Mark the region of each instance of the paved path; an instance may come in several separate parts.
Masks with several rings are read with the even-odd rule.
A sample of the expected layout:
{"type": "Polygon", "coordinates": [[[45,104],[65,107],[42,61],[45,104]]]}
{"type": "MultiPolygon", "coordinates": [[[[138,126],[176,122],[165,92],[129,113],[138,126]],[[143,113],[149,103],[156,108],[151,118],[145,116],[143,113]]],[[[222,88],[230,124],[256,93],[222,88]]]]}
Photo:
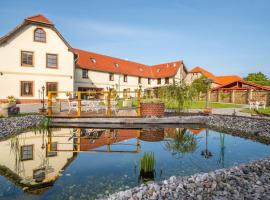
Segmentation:
{"type": "MultiPolygon", "coordinates": [[[[248,108],[248,105],[245,105],[241,108],[216,108],[212,109],[214,115],[215,114],[222,114],[231,115],[235,113],[236,115],[241,116],[251,116],[251,114],[247,113],[240,112],[240,110],[244,108],[248,108]]],[[[38,109],[41,108],[42,108],[42,104],[18,104],[18,107],[20,107],[20,112],[23,113],[33,113],[38,112],[38,109]]],[[[203,109],[190,109],[187,111],[194,113],[198,112],[202,112],[203,109]]],[[[67,109],[67,105],[62,104],[62,108],[67,109]]],[[[45,107],[47,107],[46,105],[45,107]]]]}

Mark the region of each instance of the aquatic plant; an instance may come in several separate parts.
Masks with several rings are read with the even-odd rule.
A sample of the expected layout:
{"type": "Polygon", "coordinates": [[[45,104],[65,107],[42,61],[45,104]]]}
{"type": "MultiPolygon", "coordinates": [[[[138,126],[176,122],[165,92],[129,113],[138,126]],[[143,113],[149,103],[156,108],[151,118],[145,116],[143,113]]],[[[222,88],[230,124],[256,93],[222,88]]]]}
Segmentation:
{"type": "Polygon", "coordinates": [[[175,129],[174,133],[171,133],[168,139],[164,143],[166,151],[167,150],[172,153],[172,155],[176,157],[177,158],[179,158],[186,154],[194,152],[197,148],[197,139],[195,135],[191,133],[187,132],[187,130],[186,129],[182,129],[178,128],[180,129],[175,129]]]}
{"type": "Polygon", "coordinates": [[[44,119],[39,122],[41,123],[37,123],[39,124],[33,128],[36,134],[38,131],[39,133],[43,133],[47,132],[49,128],[52,124],[52,120],[49,118],[44,118],[44,119]]]}
{"type": "Polygon", "coordinates": [[[141,158],[140,159],[140,171],[145,173],[152,172],[154,171],[155,165],[155,160],[154,153],[152,152],[145,152],[143,157],[141,158]]]}
{"type": "Polygon", "coordinates": [[[145,183],[146,183],[150,181],[154,180],[155,174],[155,160],[154,153],[152,152],[145,152],[143,157],[140,158],[140,171],[139,180],[143,179],[141,180],[145,183]]]}

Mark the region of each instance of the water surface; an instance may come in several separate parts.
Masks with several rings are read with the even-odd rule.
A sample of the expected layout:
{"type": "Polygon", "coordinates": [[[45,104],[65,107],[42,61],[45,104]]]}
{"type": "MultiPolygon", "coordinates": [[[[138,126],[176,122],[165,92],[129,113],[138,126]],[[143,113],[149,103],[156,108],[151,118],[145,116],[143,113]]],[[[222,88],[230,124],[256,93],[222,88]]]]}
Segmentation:
{"type": "Polygon", "coordinates": [[[145,152],[153,152],[155,157],[155,167],[154,180],[157,181],[165,179],[173,175],[184,176],[200,172],[207,172],[221,168],[234,166],[254,160],[262,159],[270,154],[269,146],[250,140],[202,128],[185,128],[171,127],[169,128],[113,129],[87,128],[89,129],[56,128],[44,133],[27,132],[0,142],[1,155],[0,160],[0,199],[93,199],[100,195],[107,194],[133,187],[145,181],[145,177],[140,177],[139,161],[145,152]]]}

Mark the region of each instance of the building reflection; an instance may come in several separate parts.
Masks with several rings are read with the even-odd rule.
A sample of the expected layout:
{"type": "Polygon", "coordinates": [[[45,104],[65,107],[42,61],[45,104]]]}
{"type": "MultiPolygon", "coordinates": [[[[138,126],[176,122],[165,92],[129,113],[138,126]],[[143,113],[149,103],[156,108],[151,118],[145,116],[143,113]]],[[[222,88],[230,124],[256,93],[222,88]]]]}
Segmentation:
{"type": "MultiPolygon", "coordinates": [[[[89,128],[85,129],[81,128],[73,129],[75,128],[59,128],[57,129],[51,129],[45,132],[41,133],[30,131],[0,142],[0,149],[1,153],[0,162],[0,175],[4,176],[27,192],[35,194],[40,194],[48,190],[53,184],[62,174],[65,169],[77,156],[79,152],[117,153],[129,153],[136,154],[140,152],[140,141],[151,142],[162,142],[167,150],[171,152],[173,156],[178,157],[185,154],[194,152],[197,146],[196,134],[200,134],[201,130],[194,129],[190,130],[183,128],[166,128],[130,129],[107,129],[89,128]]],[[[224,148],[222,148],[221,155],[221,164],[224,163],[224,148]]]]}
{"type": "MultiPolygon", "coordinates": [[[[7,140],[0,142],[0,149],[1,153],[0,162],[0,167],[1,175],[6,177],[16,185],[20,186],[24,190],[28,192],[38,194],[43,192],[47,190],[55,181],[68,164],[76,157],[76,153],[71,152],[65,153],[49,153],[47,144],[47,133],[26,132],[19,135],[11,138],[7,140]]],[[[52,148],[62,148],[62,138],[58,137],[52,145],[52,148]]],[[[56,129],[53,131],[59,135],[64,135],[64,130],[60,129],[56,129]]]]}

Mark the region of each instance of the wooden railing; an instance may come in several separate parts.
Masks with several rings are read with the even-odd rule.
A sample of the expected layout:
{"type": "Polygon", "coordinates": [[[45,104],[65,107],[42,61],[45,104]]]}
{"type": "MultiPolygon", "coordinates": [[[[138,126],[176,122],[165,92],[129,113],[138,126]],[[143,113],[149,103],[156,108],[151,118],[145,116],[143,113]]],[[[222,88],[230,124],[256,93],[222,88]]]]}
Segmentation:
{"type": "MultiPolygon", "coordinates": [[[[69,98],[67,97],[70,95],[76,96],[77,106],[77,112],[76,114],[79,118],[82,114],[82,96],[83,94],[88,95],[101,95],[103,96],[106,103],[106,115],[108,116],[112,116],[112,110],[111,101],[115,99],[115,97],[112,97],[112,91],[48,91],[48,113],[47,111],[48,116],[52,116],[53,114],[53,102],[54,96],[58,96],[60,94],[66,94],[67,98],[66,99],[67,102],[69,98]]],[[[141,109],[140,105],[141,101],[141,90],[139,90],[132,92],[128,92],[128,94],[134,94],[137,99],[137,105],[138,103],[137,110],[137,115],[140,116],[141,116],[141,109]]],[[[114,91],[113,94],[115,96],[122,94],[123,94],[124,97],[125,92],[123,91],[114,91]]]]}
{"type": "MultiPolygon", "coordinates": [[[[86,145],[81,143],[81,140],[86,138],[87,140],[89,137],[82,136],[82,129],[78,128],[75,135],[73,135],[76,139],[71,141],[73,142],[69,142],[65,141],[65,138],[69,138],[72,137],[72,135],[63,135],[56,137],[58,138],[60,137],[64,139],[63,142],[59,142],[58,140],[57,145],[58,143],[57,149],[52,149],[53,138],[57,136],[52,134],[53,133],[51,129],[48,130],[48,135],[47,152],[54,152],[52,153],[59,152],[88,152],[109,153],[130,153],[135,154],[140,153],[140,130],[137,130],[136,141],[135,145],[134,143],[124,144],[131,146],[135,148],[134,150],[112,150],[111,147],[115,145],[121,145],[121,143],[117,142],[116,142],[111,139],[110,132],[108,134],[107,138],[107,142],[100,146],[99,147],[105,146],[106,144],[106,149],[98,149],[98,147],[96,147],[92,149],[85,150],[82,145],[86,145]],[[66,146],[68,145],[73,147],[73,149],[67,149],[66,146]]],[[[98,138],[95,140],[99,140],[98,138]]]]}

